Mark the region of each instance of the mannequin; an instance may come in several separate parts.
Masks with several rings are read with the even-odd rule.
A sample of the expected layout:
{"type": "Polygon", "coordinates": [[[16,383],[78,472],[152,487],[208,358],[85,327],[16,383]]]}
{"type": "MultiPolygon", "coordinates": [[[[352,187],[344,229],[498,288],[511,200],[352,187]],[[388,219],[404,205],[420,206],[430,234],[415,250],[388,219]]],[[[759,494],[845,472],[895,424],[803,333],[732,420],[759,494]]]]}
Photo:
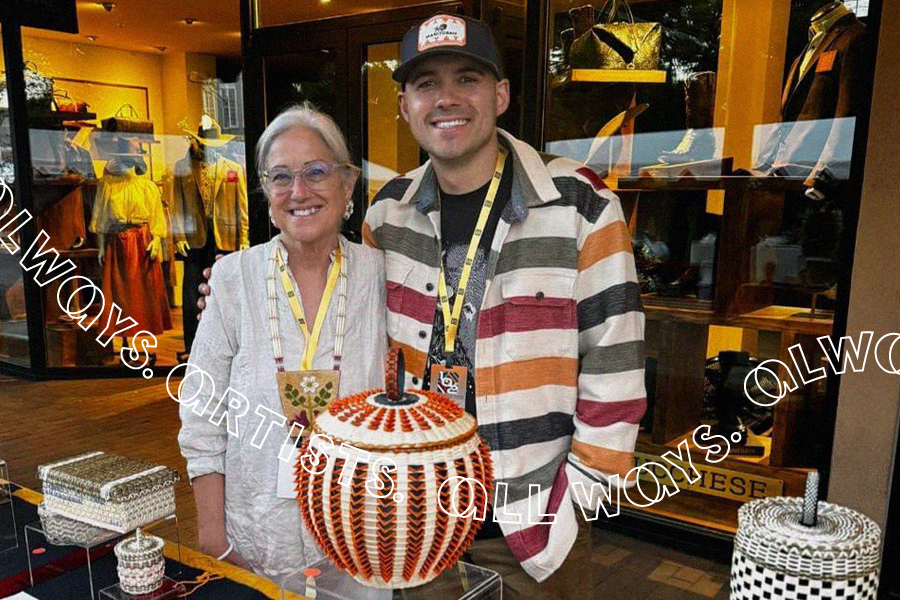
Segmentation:
{"type": "Polygon", "coordinates": [[[160,194],[155,182],[142,176],[148,169],[136,140],[119,137],[117,144],[119,152],[111,153],[96,191],[89,230],[98,234],[99,251],[98,258],[103,268],[102,288],[106,302],[100,321],[102,327],[106,325],[113,301],[122,309],[121,318],[132,317],[139,323],[131,332],[145,330],[155,335],[172,328],[171,318],[165,294],[160,263],[162,239],[168,235],[160,194]]]}
{"type": "Polygon", "coordinates": [[[849,163],[856,115],[861,112],[858,78],[863,65],[866,28],[842,2],[829,1],[823,4],[811,17],[808,45],[792,64],[783,90],[781,123],[775,128],[763,147],[756,170],[765,174],[803,178],[806,192],[785,192],[781,233],[793,244],[800,244],[807,266],[797,276],[799,283],[809,289],[827,289],[836,282],[838,270],[838,251],[843,232],[843,216],[846,209],[842,181],[849,177],[849,163]]]}
{"type": "Polygon", "coordinates": [[[817,179],[824,177],[846,178],[847,165],[838,160],[841,155],[848,155],[852,137],[852,118],[859,114],[859,95],[856,81],[861,65],[865,26],[842,2],[827,2],[811,17],[808,46],[792,63],[783,93],[780,125],[775,128],[763,147],[756,170],[766,173],[804,177],[809,187],[817,186],[817,179]]]}
{"type": "Polygon", "coordinates": [[[184,264],[184,279],[182,283],[182,303],[185,351],[177,356],[179,360],[186,360],[196,332],[199,312],[197,307],[198,285],[203,282],[202,271],[213,264],[216,254],[224,254],[249,247],[247,193],[245,172],[242,166],[223,155],[224,146],[235,136],[222,134],[219,125],[208,116],[204,115],[197,133],[185,131],[190,137],[191,145],[186,156],[176,163],[169,204],[176,251],[184,264]]]}

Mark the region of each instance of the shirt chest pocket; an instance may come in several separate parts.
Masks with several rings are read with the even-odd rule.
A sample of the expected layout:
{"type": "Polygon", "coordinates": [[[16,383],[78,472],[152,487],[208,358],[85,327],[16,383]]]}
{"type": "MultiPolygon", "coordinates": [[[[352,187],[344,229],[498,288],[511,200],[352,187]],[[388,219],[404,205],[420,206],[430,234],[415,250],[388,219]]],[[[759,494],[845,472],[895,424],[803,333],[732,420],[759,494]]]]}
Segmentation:
{"type": "Polygon", "coordinates": [[[520,360],[548,357],[578,356],[577,335],[578,330],[576,302],[574,298],[575,275],[552,273],[529,273],[527,277],[519,276],[507,277],[498,283],[502,302],[493,310],[491,327],[494,333],[502,336],[502,351],[509,359],[520,360]]]}
{"type": "Polygon", "coordinates": [[[413,287],[413,275],[415,264],[411,261],[395,257],[388,257],[385,264],[386,282],[386,303],[388,308],[386,322],[387,333],[392,338],[407,343],[401,334],[404,321],[408,321],[407,315],[411,312],[410,306],[415,300],[416,293],[413,287]]]}

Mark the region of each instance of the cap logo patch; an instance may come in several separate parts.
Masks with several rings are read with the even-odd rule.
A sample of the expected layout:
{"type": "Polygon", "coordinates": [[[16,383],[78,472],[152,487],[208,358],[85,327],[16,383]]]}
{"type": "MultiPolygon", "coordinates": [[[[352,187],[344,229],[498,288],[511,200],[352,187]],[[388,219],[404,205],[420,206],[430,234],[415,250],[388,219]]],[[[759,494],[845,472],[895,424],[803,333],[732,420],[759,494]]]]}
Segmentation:
{"type": "Polygon", "coordinates": [[[464,46],[466,42],[466,23],[463,19],[449,15],[438,15],[425,22],[419,27],[418,44],[418,51],[422,52],[433,47],[446,46],[464,46]]]}

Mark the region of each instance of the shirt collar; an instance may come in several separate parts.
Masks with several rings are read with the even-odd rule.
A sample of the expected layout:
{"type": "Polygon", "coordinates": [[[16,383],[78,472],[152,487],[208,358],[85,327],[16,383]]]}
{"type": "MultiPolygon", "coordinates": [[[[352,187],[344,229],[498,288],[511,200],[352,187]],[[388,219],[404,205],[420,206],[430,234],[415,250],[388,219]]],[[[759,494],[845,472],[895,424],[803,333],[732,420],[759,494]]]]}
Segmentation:
{"type": "MultiPolygon", "coordinates": [[[[512,223],[520,221],[527,216],[528,208],[559,199],[561,195],[555,185],[539,153],[530,146],[512,136],[507,132],[498,128],[498,141],[509,151],[509,157],[513,162],[513,178],[511,196],[501,216],[505,220],[512,223]]],[[[401,201],[414,202],[418,211],[425,215],[439,208],[437,177],[430,160],[408,175],[413,179],[401,201]]]]}

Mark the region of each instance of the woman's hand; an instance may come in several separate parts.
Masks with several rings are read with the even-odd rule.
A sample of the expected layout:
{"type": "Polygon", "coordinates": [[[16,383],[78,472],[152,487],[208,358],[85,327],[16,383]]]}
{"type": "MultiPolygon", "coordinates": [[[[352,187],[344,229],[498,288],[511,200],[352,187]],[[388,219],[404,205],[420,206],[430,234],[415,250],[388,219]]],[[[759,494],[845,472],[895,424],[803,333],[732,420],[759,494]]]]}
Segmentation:
{"type": "MultiPolygon", "coordinates": [[[[191,481],[194,494],[197,511],[198,545],[201,552],[215,558],[222,556],[228,549],[229,545],[226,534],[224,502],[224,489],[225,479],[223,474],[214,472],[196,477],[191,481]]],[[[253,570],[248,562],[236,551],[232,549],[222,560],[248,570],[253,570]]]]}
{"type": "MultiPolygon", "coordinates": [[[[210,286],[206,283],[200,283],[198,289],[200,295],[197,301],[197,305],[201,312],[197,316],[198,322],[202,316],[202,312],[206,307],[206,298],[210,293],[210,286]]],[[[202,273],[203,277],[208,281],[211,276],[212,267],[207,267],[202,273]]],[[[215,261],[217,261],[223,257],[223,254],[216,254],[215,261]]]]}

